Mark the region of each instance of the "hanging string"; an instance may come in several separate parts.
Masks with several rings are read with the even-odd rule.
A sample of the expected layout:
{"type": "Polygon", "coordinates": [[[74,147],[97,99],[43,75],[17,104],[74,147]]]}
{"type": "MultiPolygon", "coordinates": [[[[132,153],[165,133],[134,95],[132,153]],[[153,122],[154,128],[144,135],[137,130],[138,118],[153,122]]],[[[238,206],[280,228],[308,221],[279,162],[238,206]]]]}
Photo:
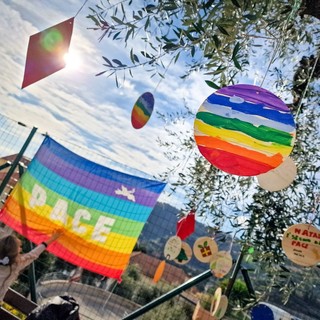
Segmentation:
{"type": "MultiPolygon", "coordinates": [[[[268,66],[261,83],[260,86],[261,88],[263,84],[269,71],[272,64],[273,63],[276,56],[284,41],[284,36],[279,36],[277,42],[271,58],[268,64],[268,66]]],[[[286,29],[291,19],[296,13],[299,9],[301,5],[301,1],[297,0],[296,0],[290,13],[281,31],[281,34],[284,34],[284,32],[286,29]]]]}
{"type": "Polygon", "coordinates": [[[297,112],[295,117],[295,121],[297,121],[298,116],[301,110],[302,102],[308,89],[310,83],[314,72],[318,62],[319,61],[320,51],[319,52],[316,59],[312,69],[305,88],[299,100],[297,112]]]}
{"type": "Polygon", "coordinates": [[[266,70],[264,76],[260,85],[260,87],[262,87],[267,75],[274,60],[283,42],[283,37],[280,37],[281,39],[277,41],[276,46],[273,52],[273,54],[269,62],[266,70]]]}
{"type": "Polygon", "coordinates": [[[175,58],[175,56],[173,56],[170,61],[166,68],[165,69],[165,70],[157,84],[153,92],[153,94],[155,94],[159,86],[165,77],[166,74],[170,67],[172,63],[175,58]]]}
{"type": "Polygon", "coordinates": [[[89,0],[85,0],[85,1],[78,11],[77,12],[74,17],[75,19],[77,16],[81,11],[84,7],[88,1],[89,0]]]}

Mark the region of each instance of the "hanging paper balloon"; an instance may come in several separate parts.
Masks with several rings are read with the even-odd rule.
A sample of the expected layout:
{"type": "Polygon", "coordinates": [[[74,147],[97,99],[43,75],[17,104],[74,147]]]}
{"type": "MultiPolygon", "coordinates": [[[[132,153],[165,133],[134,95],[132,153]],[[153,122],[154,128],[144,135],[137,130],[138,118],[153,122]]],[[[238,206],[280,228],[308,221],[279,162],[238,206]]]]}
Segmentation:
{"type": "Polygon", "coordinates": [[[149,120],[153,111],[154,105],[154,98],[153,94],[149,92],[145,92],[138,98],[132,110],[131,119],[132,126],[136,129],[139,129],[143,127],[149,120]]]}
{"type": "Polygon", "coordinates": [[[166,264],[166,262],[165,261],[161,261],[157,268],[155,273],[154,275],[153,282],[157,283],[161,278],[163,274],[166,264]]]}
{"type": "Polygon", "coordinates": [[[188,215],[182,218],[177,222],[177,226],[176,228],[177,232],[177,236],[178,236],[183,240],[193,233],[195,229],[195,211],[191,210],[188,214],[188,215]]]}
{"type": "Polygon", "coordinates": [[[169,238],[165,245],[164,250],[164,255],[167,260],[174,260],[179,254],[181,250],[182,244],[182,243],[181,239],[177,236],[173,236],[169,238]]]}
{"type": "Polygon", "coordinates": [[[200,261],[205,263],[209,263],[217,253],[218,251],[218,247],[216,243],[212,238],[208,237],[199,237],[195,242],[193,248],[194,256],[200,261]]]}
{"type": "Polygon", "coordinates": [[[222,293],[222,290],[219,286],[215,291],[212,301],[210,311],[210,312],[213,316],[217,311],[219,307],[222,293]]]}
{"type": "Polygon", "coordinates": [[[289,186],[294,180],[297,174],[297,169],[295,164],[292,159],[289,157],[284,160],[284,162],[274,169],[266,173],[257,176],[258,184],[259,182],[260,187],[264,189],[272,192],[281,190],[289,186]]]}
{"type": "Polygon", "coordinates": [[[289,155],[293,147],[295,135],[295,125],[293,117],[285,103],[269,91],[253,85],[234,85],[220,89],[205,100],[197,112],[194,124],[194,133],[196,142],[201,153],[211,164],[228,173],[243,176],[255,176],[269,171],[279,166],[289,155]]]}
{"type": "Polygon", "coordinates": [[[210,261],[210,268],[212,272],[217,278],[221,278],[224,276],[231,270],[232,266],[232,257],[228,251],[220,251],[212,258],[214,259],[210,261]]]}
{"type": "Polygon", "coordinates": [[[174,261],[179,264],[183,265],[187,263],[191,260],[192,256],[192,250],[190,246],[186,242],[182,242],[181,249],[180,253],[179,254],[175,259],[174,261]]]}
{"type": "Polygon", "coordinates": [[[213,314],[211,315],[217,319],[222,319],[224,316],[228,307],[228,300],[227,296],[223,295],[221,295],[220,302],[215,312],[211,313],[213,314]]]}
{"type": "Polygon", "coordinates": [[[313,266],[320,262],[320,231],[315,227],[311,225],[307,224],[297,224],[292,226],[287,229],[283,236],[282,243],[282,247],[286,255],[290,260],[299,265],[304,266],[313,266]]]}

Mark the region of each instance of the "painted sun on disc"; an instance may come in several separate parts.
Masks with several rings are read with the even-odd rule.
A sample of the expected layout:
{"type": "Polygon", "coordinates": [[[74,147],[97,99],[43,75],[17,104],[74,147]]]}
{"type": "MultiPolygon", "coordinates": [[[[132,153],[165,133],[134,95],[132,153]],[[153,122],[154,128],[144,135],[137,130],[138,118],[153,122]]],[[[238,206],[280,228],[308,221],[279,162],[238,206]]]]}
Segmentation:
{"type": "Polygon", "coordinates": [[[149,92],[145,92],[138,98],[132,110],[131,119],[132,126],[136,129],[139,129],[143,127],[149,120],[153,111],[154,105],[154,98],[153,94],[149,92]]]}
{"type": "Polygon", "coordinates": [[[196,115],[194,126],[194,137],[200,152],[211,164],[228,173],[241,176],[255,176],[269,171],[279,166],[289,155],[292,151],[296,132],[293,116],[285,103],[271,92],[256,86],[240,84],[222,88],[207,98],[200,107],[196,115]]]}

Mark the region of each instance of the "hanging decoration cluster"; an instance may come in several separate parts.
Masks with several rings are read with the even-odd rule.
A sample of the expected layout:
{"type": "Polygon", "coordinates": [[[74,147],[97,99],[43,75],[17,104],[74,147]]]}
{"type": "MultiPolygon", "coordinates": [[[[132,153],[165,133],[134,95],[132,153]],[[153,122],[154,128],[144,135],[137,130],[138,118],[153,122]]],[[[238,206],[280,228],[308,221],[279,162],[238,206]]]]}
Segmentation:
{"type": "MultiPolygon", "coordinates": [[[[194,243],[193,248],[186,242],[183,241],[195,231],[195,211],[191,210],[188,214],[177,222],[176,235],[169,238],[166,243],[164,249],[164,256],[166,260],[174,261],[178,264],[185,264],[189,262],[193,255],[199,261],[203,263],[208,263],[213,274],[218,278],[224,277],[232,268],[232,257],[229,251],[219,251],[216,241],[210,237],[206,236],[198,238],[194,243]]],[[[161,261],[155,273],[153,280],[154,282],[158,282],[160,280],[165,269],[165,261],[161,261]]]]}

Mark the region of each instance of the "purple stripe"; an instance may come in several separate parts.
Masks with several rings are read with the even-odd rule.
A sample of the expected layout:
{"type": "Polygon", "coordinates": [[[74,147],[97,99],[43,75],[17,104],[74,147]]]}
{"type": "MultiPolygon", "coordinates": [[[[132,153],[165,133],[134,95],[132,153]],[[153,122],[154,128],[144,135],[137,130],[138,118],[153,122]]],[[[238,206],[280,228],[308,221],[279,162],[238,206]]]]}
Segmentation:
{"type": "Polygon", "coordinates": [[[282,100],[272,93],[258,86],[242,84],[237,84],[239,85],[234,85],[221,88],[216,93],[222,94],[230,97],[235,96],[242,98],[246,101],[257,103],[262,103],[269,107],[279,111],[288,112],[290,111],[286,104],[282,100]]]}
{"type": "MultiPolygon", "coordinates": [[[[36,159],[43,165],[63,178],[73,183],[96,192],[121,199],[127,199],[127,197],[122,195],[118,195],[113,191],[119,189],[123,186],[130,190],[135,189],[134,195],[135,199],[135,203],[148,206],[152,203],[153,206],[160,194],[143,189],[139,189],[135,187],[104,178],[80,169],[76,167],[52,153],[50,151],[46,146],[42,146],[37,152],[36,159]]],[[[155,182],[150,180],[150,184],[154,186],[155,182]]]]}

